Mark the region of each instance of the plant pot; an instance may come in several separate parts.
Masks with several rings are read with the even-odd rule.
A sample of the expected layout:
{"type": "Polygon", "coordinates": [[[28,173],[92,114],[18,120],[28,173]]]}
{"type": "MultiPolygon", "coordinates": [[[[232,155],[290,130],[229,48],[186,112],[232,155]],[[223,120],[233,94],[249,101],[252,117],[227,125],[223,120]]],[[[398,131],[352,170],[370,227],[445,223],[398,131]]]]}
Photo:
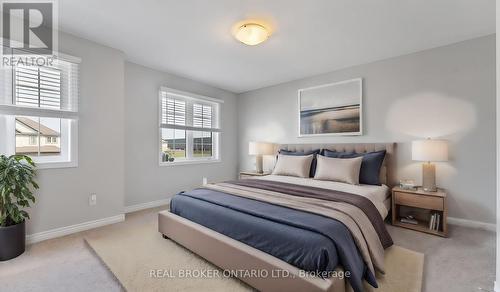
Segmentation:
{"type": "Polygon", "coordinates": [[[0,261],[4,261],[12,259],[22,254],[25,250],[25,240],[26,236],[25,227],[25,222],[14,225],[5,227],[0,227],[0,261]]]}

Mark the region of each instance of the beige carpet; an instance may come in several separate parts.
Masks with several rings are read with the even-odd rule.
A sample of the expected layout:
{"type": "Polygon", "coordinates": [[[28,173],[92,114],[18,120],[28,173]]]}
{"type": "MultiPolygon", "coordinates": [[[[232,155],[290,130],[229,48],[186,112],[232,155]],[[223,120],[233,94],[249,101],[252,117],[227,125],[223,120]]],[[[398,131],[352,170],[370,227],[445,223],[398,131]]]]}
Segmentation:
{"type": "MultiPolygon", "coordinates": [[[[248,291],[253,289],[235,278],[215,277],[207,274],[203,277],[191,277],[185,273],[189,271],[212,271],[218,268],[170,240],[164,240],[157,231],[156,217],[146,217],[146,219],[116,224],[95,230],[85,236],[85,240],[116,277],[127,291],[248,291]],[[156,276],[151,274],[156,272],[156,276]]],[[[424,257],[423,254],[411,251],[394,245],[386,251],[386,275],[377,278],[380,288],[376,291],[393,292],[421,292],[424,257]]]]}

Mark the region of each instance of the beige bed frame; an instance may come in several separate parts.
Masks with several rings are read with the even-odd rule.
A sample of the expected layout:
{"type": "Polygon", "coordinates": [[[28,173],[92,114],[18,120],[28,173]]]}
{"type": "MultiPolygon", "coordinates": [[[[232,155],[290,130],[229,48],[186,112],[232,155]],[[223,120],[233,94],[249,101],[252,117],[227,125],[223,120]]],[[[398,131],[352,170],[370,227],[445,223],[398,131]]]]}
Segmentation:
{"type": "MultiPolygon", "coordinates": [[[[259,276],[255,277],[242,275],[239,279],[261,291],[285,291],[336,292],[353,291],[346,279],[341,277],[333,277],[326,279],[315,277],[301,277],[301,270],[277,258],[217,232],[167,211],[159,212],[158,230],[165,238],[169,238],[209,261],[222,269],[237,271],[245,270],[250,271],[258,271],[259,276]],[[274,278],[270,275],[281,275],[274,278]],[[261,277],[267,273],[268,277],[261,277]]],[[[295,151],[304,151],[318,149],[327,149],[341,151],[353,151],[359,153],[386,150],[387,154],[381,172],[381,181],[391,187],[394,183],[393,172],[395,144],[369,143],[371,144],[293,144],[279,145],[276,149],[285,149],[295,151]]],[[[344,272],[339,267],[336,272],[344,272]]],[[[368,287],[367,291],[372,290],[368,287]]]]}

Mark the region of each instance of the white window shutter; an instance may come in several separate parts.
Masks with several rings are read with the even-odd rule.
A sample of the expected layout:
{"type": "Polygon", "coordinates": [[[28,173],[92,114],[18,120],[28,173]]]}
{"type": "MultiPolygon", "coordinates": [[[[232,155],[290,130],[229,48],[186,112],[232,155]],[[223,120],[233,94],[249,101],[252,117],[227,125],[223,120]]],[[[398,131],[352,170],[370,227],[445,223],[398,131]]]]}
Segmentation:
{"type": "Polygon", "coordinates": [[[21,106],[36,107],[47,109],[52,109],[61,110],[61,71],[57,69],[53,68],[26,66],[19,66],[14,69],[15,80],[14,85],[15,105],[21,106]]]}
{"type": "Polygon", "coordinates": [[[161,123],[160,127],[186,130],[203,131],[220,132],[217,115],[220,104],[215,102],[178,95],[178,94],[161,91],[161,123]]]}
{"type": "Polygon", "coordinates": [[[34,66],[17,66],[9,70],[5,69],[0,71],[0,93],[3,93],[0,98],[0,114],[6,114],[32,116],[68,118],[72,119],[77,118],[79,95],[79,59],[71,56],[71,62],[63,59],[54,60],[53,66],[42,67],[34,66]]]}
{"type": "Polygon", "coordinates": [[[205,105],[197,103],[193,104],[193,112],[194,110],[193,119],[193,127],[202,128],[212,128],[213,111],[211,105],[205,105]]]}
{"type": "Polygon", "coordinates": [[[79,81],[80,83],[79,69],[80,65],[78,60],[67,61],[63,59],[57,61],[57,65],[56,66],[60,69],[62,82],[61,83],[61,95],[63,96],[61,106],[61,110],[74,112],[78,112],[79,102],[79,81]]]}

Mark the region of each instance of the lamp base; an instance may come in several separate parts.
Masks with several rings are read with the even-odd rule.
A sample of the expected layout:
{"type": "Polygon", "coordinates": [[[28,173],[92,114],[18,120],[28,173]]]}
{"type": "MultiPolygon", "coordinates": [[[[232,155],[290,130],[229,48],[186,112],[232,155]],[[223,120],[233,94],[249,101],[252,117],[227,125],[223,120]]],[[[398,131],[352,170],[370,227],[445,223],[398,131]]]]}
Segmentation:
{"type": "Polygon", "coordinates": [[[431,163],[424,163],[422,166],[422,187],[424,191],[431,192],[435,192],[437,191],[435,175],[435,165],[431,163]]]}
{"type": "Polygon", "coordinates": [[[263,173],[263,156],[261,155],[256,155],[256,165],[255,163],[256,167],[255,172],[261,174],[263,173]]]}

